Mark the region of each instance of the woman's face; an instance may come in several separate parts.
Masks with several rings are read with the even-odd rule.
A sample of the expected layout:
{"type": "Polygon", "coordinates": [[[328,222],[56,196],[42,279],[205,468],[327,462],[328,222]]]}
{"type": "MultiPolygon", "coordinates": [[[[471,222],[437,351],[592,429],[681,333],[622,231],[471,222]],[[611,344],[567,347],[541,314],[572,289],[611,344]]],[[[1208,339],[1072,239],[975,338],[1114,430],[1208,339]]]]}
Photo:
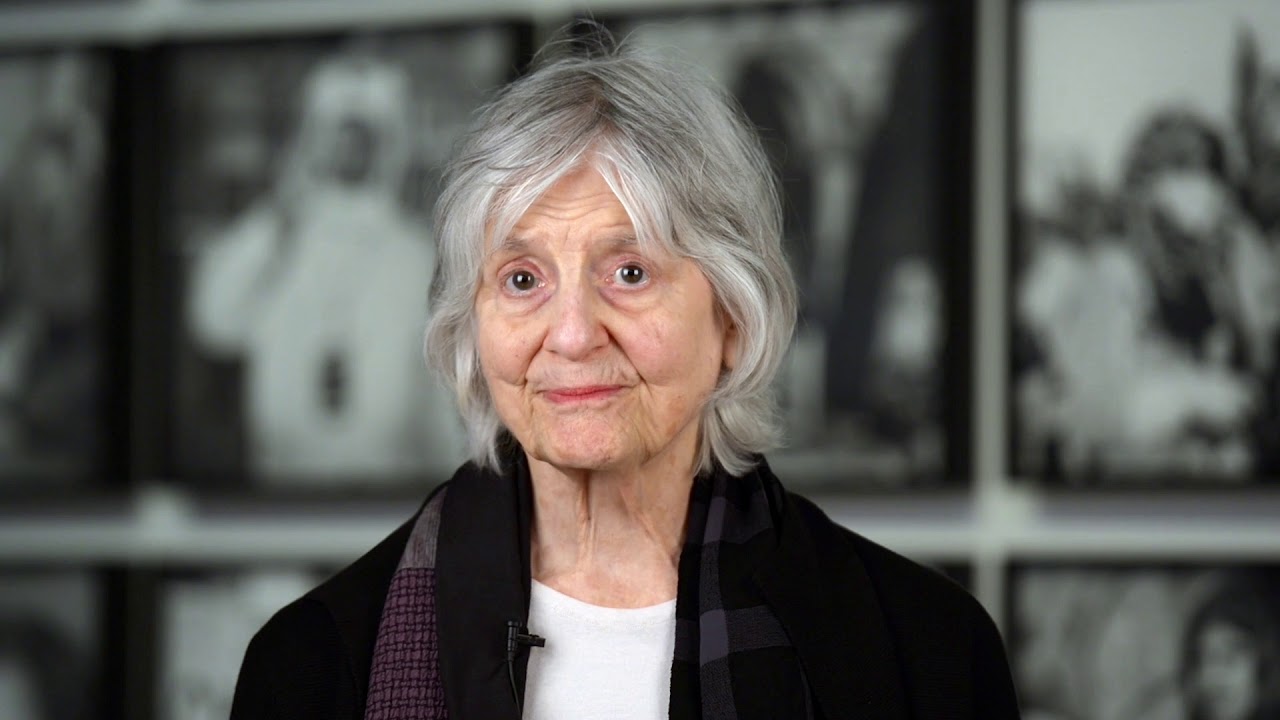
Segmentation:
{"type": "Polygon", "coordinates": [[[1246,720],[1256,708],[1260,694],[1260,672],[1258,652],[1253,640],[1241,628],[1225,622],[1213,621],[1204,626],[1197,639],[1196,650],[1198,662],[1192,679],[1194,692],[1205,718],[1212,720],[1246,720]]]}
{"type": "Polygon", "coordinates": [[[629,215],[600,174],[589,166],[566,175],[528,209],[506,240],[486,260],[475,309],[481,367],[500,418],[531,457],[567,470],[625,470],[661,458],[692,468],[697,443],[699,414],[724,365],[734,338],[714,303],[712,288],[696,264],[689,259],[640,250],[629,215]]]}

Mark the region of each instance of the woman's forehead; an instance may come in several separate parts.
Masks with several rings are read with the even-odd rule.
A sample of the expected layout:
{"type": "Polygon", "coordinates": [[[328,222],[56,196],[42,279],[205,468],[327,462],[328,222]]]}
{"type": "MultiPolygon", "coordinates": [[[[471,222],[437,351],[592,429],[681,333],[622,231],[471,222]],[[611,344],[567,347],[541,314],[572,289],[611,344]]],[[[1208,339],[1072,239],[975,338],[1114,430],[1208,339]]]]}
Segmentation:
{"type": "Polygon", "coordinates": [[[594,208],[607,208],[608,212],[584,219],[600,222],[592,231],[598,234],[597,242],[635,251],[651,257],[683,255],[670,229],[663,230],[669,223],[661,188],[654,187],[643,171],[620,166],[616,154],[598,143],[594,144],[570,163],[508,183],[493,197],[482,256],[488,258],[496,254],[530,247],[537,234],[539,222],[554,219],[573,221],[575,215],[594,208]]]}

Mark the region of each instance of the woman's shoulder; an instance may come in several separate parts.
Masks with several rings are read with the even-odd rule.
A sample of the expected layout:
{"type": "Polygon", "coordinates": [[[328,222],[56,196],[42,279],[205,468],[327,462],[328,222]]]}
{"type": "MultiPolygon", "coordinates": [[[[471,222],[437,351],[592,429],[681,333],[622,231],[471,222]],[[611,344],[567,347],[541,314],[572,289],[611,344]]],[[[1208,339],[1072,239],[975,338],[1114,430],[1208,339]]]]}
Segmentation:
{"type": "Polygon", "coordinates": [[[833,521],[811,501],[789,493],[792,518],[804,525],[827,581],[822,592],[843,588],[848,596],[842,599],[847,606],[855,606],[854,596],[870,593],[891,639],[893,651],[911,687],[926,688],[943,686],[951,688],[950,693],[918,693],[913,701],[920,717],[949,716],[957,692],[972,711],[966,716],[992,718],[1015,718],[1019,716],[1010,668],[999,631],[988,612],[966,589],[937,571],[909,559],[833,521]]]}
{"type": "Polygon", "coordinates": [[[347,655],[331,613],[313,597],[307,595],[282,608],[258,632],[249,643],[239,672],[231,713],[231,720],[274,720],[287,717],[343,718],[335,712],[340,708],[353,706],[354,690],[347,681],[347,655]]]}
{"type": "Polygon", "coordinates": [[[986,610],[969,591],[937,570],[910,559],[834,521],[813,502],[799,495],[788,493],[790,502],[812,538],[823,567],[829,572],[853,574],[868,584],[874,593],[884,617],[901,641],[907,644],[922,643],[963,634],[969,640],[979,643],[1001,643],[996,625],[986,610]]]}

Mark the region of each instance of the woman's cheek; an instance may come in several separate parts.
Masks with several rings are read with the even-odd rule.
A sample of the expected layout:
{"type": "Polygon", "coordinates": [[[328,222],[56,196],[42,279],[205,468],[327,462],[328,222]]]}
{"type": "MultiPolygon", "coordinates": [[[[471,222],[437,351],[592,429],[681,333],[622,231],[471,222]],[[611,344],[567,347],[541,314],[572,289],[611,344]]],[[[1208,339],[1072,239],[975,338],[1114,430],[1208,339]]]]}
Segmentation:
{"type": "Polygon", "coordinates": [[[636,334],[629,355],[633,365],[654,384],[665,385],[675,382],[681,384],[688,382],[700,374],[697,358],[700,354],[701,339],[680,336],[671,332],[669,327],[663,326],[642,327],[636,334]]]}
{"type": "Polygon", "coordinates": [[[522,382],[530,363],[540,344],[536,330],[530,322],[504,323],[491,330],[486,350],[491,368],[490,376],[511,383],[522,382]]]}

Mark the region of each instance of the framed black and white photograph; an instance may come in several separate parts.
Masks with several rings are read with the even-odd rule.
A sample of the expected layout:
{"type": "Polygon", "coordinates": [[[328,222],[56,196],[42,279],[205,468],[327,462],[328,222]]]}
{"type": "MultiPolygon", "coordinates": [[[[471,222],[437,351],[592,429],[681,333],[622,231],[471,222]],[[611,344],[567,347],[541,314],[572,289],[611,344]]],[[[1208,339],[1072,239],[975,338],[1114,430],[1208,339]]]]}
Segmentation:
{"type": "Polygon", "coordinates": [[[91,717],[113,717],[114,713],[104,703],[102,681],[105,635],[103,627],[107,613],[102,582],[94,572],[76,569],[45,569],[0,567],[0,717],[27,720],[80,720],[91,717]]]}
{"type": "Polygon", "coordinates": [[[179,571],[165,571],[157,583],[154,673],[152,683],[155,720],[224,720],[229,716],[240,666],[250,639],[276,612],[323,581],[330,572],[319,567],[274,565],[270,566],[179,571]]]}
{"type": "Polygon", "coordinates": [[[150,318],[168,339],[160,363],[168,376],[169,404],[159,431],[168,434],[166,467],[177,478],[204,486],[306,489],[386,488],[446,478],[464,457],[465,443],[451,391],[434,381],[422,358],[422,338],[434,252],[431,217],[443,163],[474,110],[517,72],[527,57],[529,31],[518,24],[486,24],[335,37],[294,37],[179,44],[160,52],[162,159],[158,182],[169,201],[159,206],[159,258],[153,271],[163,284],[165,301],[150,318]]]}
{"type": "Polygon", "coordinates": [[[123,333],[126,289],[117,270],[128,265],[119,253],[115,185],[107,180],[116,167],[115,140],[119,55],[106,51],[66,48],[0,54],[0,491],[51,489],[108,480],[125,448],[111,445],[106,427],[125,392],[114,370],[128,339],[123,333]]]}
{"type": "Polygon", "coordinates": [[[1100,564],[1055,562],[1020,565],[1010,573],[1010,623],[1004,628],[1024,717],[1036,720],[1236,720],[1280,717],[1280,565],[1236,564],[1100,564]]]}
{"type": "Polygon", "coordinates": [[[1009,301],[1012,328],[1011,463],[1016,476],[1069,485],[1168,485],[1223,486],[1272,482],[1280,477],[1280,6],[1268,0],[1023,0],[1013,3],[1015,76],[1012,97],[1012,280],[1009,301]]]}
{"type": "Polygon", "coordinates": [[[967,468],[965,438],[957,433],[968,407],[965,338],[968,279],[968,157],[971,105],[969,75],[971,17],[965,3],[910,2],[906,0],[719,8],[599,18],[625,42],[673,56],[727,88],[760,132],[784,193],[784,243],[800,288],[800,320],[793,346],[777,381],[788,446],[770,460],[794,484],[840,489],[894,488],[962,482],[967,468]]]}

